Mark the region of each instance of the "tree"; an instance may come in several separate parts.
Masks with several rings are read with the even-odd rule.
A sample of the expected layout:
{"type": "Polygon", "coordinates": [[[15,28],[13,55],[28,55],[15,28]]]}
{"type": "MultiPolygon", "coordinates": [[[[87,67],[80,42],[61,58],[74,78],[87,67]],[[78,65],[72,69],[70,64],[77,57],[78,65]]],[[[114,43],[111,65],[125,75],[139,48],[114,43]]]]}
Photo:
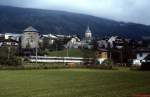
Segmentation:
{"type": "Polygon", "coordinates": [[[22,65],[22,59],[19,57],[17,57],[17,48],[9,46],[5,46],[7,47],[0,47],[0,65],[7,66],[15,66],[22,65]]]}

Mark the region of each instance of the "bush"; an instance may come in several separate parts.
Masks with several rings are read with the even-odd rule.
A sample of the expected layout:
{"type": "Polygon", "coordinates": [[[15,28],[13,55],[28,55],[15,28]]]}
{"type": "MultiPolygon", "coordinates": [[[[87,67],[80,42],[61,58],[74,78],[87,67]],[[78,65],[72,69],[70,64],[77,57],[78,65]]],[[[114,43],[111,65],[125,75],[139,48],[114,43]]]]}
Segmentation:
{"type": "Polygon", "coordinates": [[[0,64],[4,66],[15,66],[22,65],[22,58],[18,57],[12,57],[9,59],[5,59],[4,57],[4,60],[0,60],[0,64]]]}
{"type": "Polygon", "coordinates": [[[107,66],[112,66],[113,65],[113,61],[110,59],[105,60],[102,64],[102,65],[107,66]]]}
{"type": "Polygon", "coordinates": [[[18,54],[17,49],[16,47],[10,47],[4,46],[6,47],[0,47],[0,65],[7,66],[15,66],[22,65],[22,58],[18,57],[17,56],[17,52],[18,54]]]}
{"type": "Polygon", "coordinates": [[[96,65],[95,65],[89,67],[100,69],[106,69],[107,70],[112,69],[113,65],[113,61],[109,59],[105,60],[102,64],[98,64],[100,63],[96,61],[96,65]]]}
{"type": "Polygon", "coordinates": [[[140,66],[132,66],[131,65],[130,70],[140,70],[140,66]]]}

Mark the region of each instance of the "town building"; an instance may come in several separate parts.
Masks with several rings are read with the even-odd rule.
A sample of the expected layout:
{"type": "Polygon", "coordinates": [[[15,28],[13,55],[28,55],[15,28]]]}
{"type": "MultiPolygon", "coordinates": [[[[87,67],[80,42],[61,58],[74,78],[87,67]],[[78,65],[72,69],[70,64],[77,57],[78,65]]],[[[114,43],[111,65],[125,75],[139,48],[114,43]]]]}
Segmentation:
{"type": "Polygon", "coordinates": [[[11,39],[0,39],[0,47],[3,46],[13,46],[17,47],[19,44],[19,42],[15,40],[11,39]]]}
{"type": "Polygon", "coordinates": [[[99,62],[96,64],[103,64],[104,61],[109,59],[109,51],[106,49],[99,49],[97,52],[97,56],[96,54],[97,58],[97,62],[99,62]]]}
{"type": "Polygon", "coordinates": [[[108,47],[108,41],[105,39],[104,39],[97,41],[98,47],[99,48],[103,48],[107,49],[108,47]]]}
{"type": "Polygon", "coordinates": [[[19,40],[21,36],[21,34],[11,33],[5,33],[4,36],[6,40],[9,39],[16,40],[14,41],[19,41],[19,40]]]}
{"type": "Polygon", "coordinates": [[[109,44],[110,49],[111,48],[122,49],[125,43],[124,39],[120,37],[116,36],[111,36],[113,37],[109,38],[108,42],[109,44]]]}
{"type": "Polygon", "coordinates": [[[146,48],[141,48],[139,49],[138,49],[136,53],[136,57],[133,61],[133,66],[138,67],[140,67],[140,69],[145,70],[150,70],[150,49],[146,48]]]}
{"type": "Polygon", "coordinates": [[[72,37],[70,41],[67,43],[66,48],[77,48],[81,47],[81,43],[80,39],[76,36],[74,37],[72,37]]]}
{"type": "Polygon", "coordinates": [[[56,35],[50,34],[45,34],[44,36],[43,34],[41,39],[44,43],[45,41],[45,39],[48,43],[46,44],[53,45],[58,38],[56,35]]]}
{"type": "Polygon", "coordinates": [[[31,26],[27,28],[23,31],[23,33],[21,37],[21,47],[24,49],[28,48],[32,49],[39,48],[39,42],[40,38],[39,31],[34,28],[31,26]]]}

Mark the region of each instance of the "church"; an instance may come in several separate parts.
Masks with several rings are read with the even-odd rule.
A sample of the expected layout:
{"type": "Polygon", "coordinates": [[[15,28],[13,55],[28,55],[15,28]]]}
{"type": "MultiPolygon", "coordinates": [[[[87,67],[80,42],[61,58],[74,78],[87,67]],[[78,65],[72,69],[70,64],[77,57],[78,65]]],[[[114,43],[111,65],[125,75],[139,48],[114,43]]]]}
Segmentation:
{"type": "Polygon", "coordinates": [[[89,26],[88,26],[85,32],[85,34],[84,38],[81,42],[82,49],[83,48],[92,49],[93,47],[92,43],[93,39],[92,35],[92,31],[91,31],[89,26]]]}
{"type": "Polygon", "coordinates": [[[92,31],[91,31],[89,26],[88,26],[85,32],[85,42],[89,43],[92,42],[92,31]]]}

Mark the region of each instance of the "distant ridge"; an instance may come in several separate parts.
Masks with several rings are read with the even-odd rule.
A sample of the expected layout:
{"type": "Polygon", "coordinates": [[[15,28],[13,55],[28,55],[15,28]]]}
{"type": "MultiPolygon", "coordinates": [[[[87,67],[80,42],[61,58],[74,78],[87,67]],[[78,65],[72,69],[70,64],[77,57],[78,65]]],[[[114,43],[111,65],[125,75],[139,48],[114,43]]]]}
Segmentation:
{"type": "Polygon", "coordinates": [[[119,22],[107,19],[101,18],[96,17],[82,14],[71,13],[62,11],[48,10],[33,9],[27,8],[22,8],[6,6],[0,6],[0,33],[5,33],[5,32],[9,33],[11,32],[18,33],[22,33],[28,26],[32,26],[38,30],[42,34],[52,33],[53,34],[76,34],[82,37],[88,25],[89,24],[91,31],[92,29],[93,36],[100,38],[108,36],[115,35],[136,39],[141,39],[141,37],[146,36],[150,36],[150,26],[139,24],[133,23],[129,23],[119,22]]]}

